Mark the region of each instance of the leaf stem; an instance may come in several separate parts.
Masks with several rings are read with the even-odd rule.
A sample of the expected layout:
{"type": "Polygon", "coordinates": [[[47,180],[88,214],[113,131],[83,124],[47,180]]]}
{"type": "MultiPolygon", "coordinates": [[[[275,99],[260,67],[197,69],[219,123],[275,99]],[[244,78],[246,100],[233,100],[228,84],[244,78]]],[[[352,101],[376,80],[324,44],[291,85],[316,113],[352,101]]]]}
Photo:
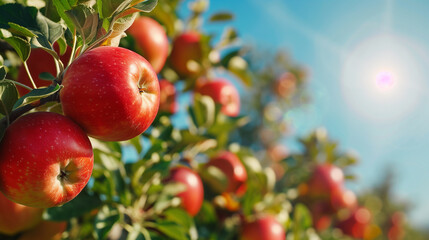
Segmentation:
{"type": "Polygon", "coordinates": [[[16,85],[18,85],[26,89],[31,91],[32,90],[34,89],[30,87],[17,81],[9,79],[5,79],[4,81],[10,82],[16,85]]]}
{"type": "Polygon", "coordinates": [[[76,52],[74,51],[76,51],[77,39],[76,31],[75,29],[73,36],[73,43],[71,55],[69,61],[67,65],[68,66],[72,63],[75,57],[76,52]]]}
{"type": "Polygon", "coordinates": [[[23,63],[23,64],[29,78],[31,83],[32,83],[33,89],[37,89],[37,87],[30,73],[30,71],[26,62],[25,60],[23,63]]]}

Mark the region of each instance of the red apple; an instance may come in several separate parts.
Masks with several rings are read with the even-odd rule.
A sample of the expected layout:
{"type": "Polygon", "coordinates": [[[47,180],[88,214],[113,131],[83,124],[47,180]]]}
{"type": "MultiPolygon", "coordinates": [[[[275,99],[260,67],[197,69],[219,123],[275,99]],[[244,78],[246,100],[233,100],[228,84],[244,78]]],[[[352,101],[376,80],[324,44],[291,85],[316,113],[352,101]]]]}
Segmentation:
{"type": "Polygon", "coordinates": [[[10,200],[1,193],[0,194],[0,233],[11,235],[17,234],[17,233],[22,231],[27,230],[33,227],[42,220],[43,208],[34,208],[18,204],[10,200]]]}
{"type": "Polygon", "coordinates": [[[368,228],[371,220],[371,214],[369,210],[363,207],[360,207],[353,211],[349,217],[341,221],[337,224],[337,228],[341,229],[343,233],[343,234],[351,236],[355,238],[364,238],[366,229],[368,228]]]}
{"type": "Polygon", "coordinates": [[[336,191],[343,188],[344,180],[344,175],[342,170],[336,166],[331,164],[321,164],[316,166],[308,182],[308,195],[313,198],[322,199],[330,199],[331,195],[336,191]]]}
{"type": "Polygon", "coordinates": [[[128,140],[141,134],[150,126],[157,114],[160,96],[158,79],[150,64],[141,56],[125,48],[105,46],[96,48],[84,53],[73,62],[66,71],[62,83],[65,87],[59,92],[64,114],[80,125],[91,137],[106,141],[117,141],[128,140]]]}
{"type": "Polygon", "coordinates": [[[274,90],[275,94],[281,98],[287,98],[291,96],[295,92],[296,88],[297,81],[296,77],[292,73],[288,72],[282,74],[279,78],[277,78],[274,84],[274,90]]]}
{"type": "Polygon", "coordinates": [[[244,166],[238,157],[233,153],[226,151],[224,151],[212,158],[210,160],[206,165],[206,167],[213,166],[219,168],[225,175],[228,181],[228,183],[225,189],[225,192],[232,192],[241,195],[245,193],[246,189],[247,172],[244,166]]]}
{"type": "Polygon", "coordinates": [[[285,231],[282,225],[272,216],[264,216],[258,218],[255,220],[244,224],[241,230],[240,239],[243,240],[284,240],[286,235],[285,231]]]}
{"type": "Polygon", "coordinates": [[[73,199],[86,185],[91,175],[93,166],[93,153],[90,141],[84,131],[71,120],[59,114],[48,112],[35,112],[20,117],[8,127],[0,144],[0,190],[10,199],[16,202],[27,206],[45,208],[61,205],[73,199]]]}
{"type": "Polygon", "coordinates": [[[165,79],[161,79],[159,82],[160,88],[160,102],[159,111],[166,112],[172,114],[176,113],[178,109],[178,104],[176,100],[176,87],[172,83],[165,79]]]}
{"type": "Polygon", "coordinates": [[[186,190],[178,194],[178,197],[180,197],[182,206],[191,216],[195,216],[199,211],[202,205],[204,197],[204,193],[203,186],[201,179],[197,173],[186,167],[182,166],[177,166],[179,167],[172,168],[170,172],[170,176],[168,177],[167,182],[175,182],[184,184],[186,186],[186,190]]]}
{"type": "Polygon", "coordinates": [[[196,75],[200,72],[200,65],[202,58],[201,35],[197,32],[190,31],[183,33],[176,38],[173,42],[172,50],[169,59],[171,67],[181,76],[186,77],[192,77],[196,75]]]}
{"type": "Polygon", "coordinates": [[[341,188],[337,188],[339,189],[333,191],[331,196],[330,199],[332,208],[336,211],[343,209],[347,209],[350,211],[354,210],[358,205],[357,198],[355,194],[350,190],[345,189],[341,188]]]}
{"type": "Polygon", "coordinates": [[[67,226],[67,222],[42,221],[36,226],[32,229],[28,231],[24,232],[19,236],[18,240],[61,240],[62,238],[62,233],[66,230],[67,226]]]}
{"type": "MultiPolygon", "coordinates": [[[[35,83],[38,88],[51,85],[51,81],[40,80],[39,75],[43,72],[48,72],[55,76],[57,74],[54,60],[52,56],[44,50],[40,48],[35,48],[31,50],[31,53],[27,61],[28,68],[35,83]]],[[[30,87],[33,87],[24,66],[20,66],[17,77],[17,81],[30,87]]],[[[66,65],[70,59],[71,53],[71,48],[67,48],[65,54],[60,56],[61,61],[66,65]]],[[[17,87],[20,97],[30,92],[28,89],[22,87],[17,85],[17,87]]],[[[59,49],[58,44],[54,44],[55,51],[59,54],[59,49]]]]}
{"type": "Polygon", "coordinates": [[[240,97],[238,92],[235,86],[229,82],[223,79],[217,79],[212,81],[208,81],[204,83],[199,87],[195,91],[200,94],[210,96],[214,101],[216,103],[221,105],[221,112],[228,116],[235,117],[239,115],[240,109],[240,97]]]}
{"type": "Polygon", "coordinates": [[[313,202],[309,207],[310,212],[312,217],[313,225],[314,228],[318,231],[322,231],[330,227],[332,222],[332,213],[333,215],[332,209],[329,203],[321,201],[317,202],[313,202]]]}
{"type": "Polygon", "coordinates": [[[131,26],[126,32],[129,35],[133,37],[136,43],[136,51],[149,61],[155,71],[158,73],[160,72],[164,65],[168,55],[169,45],[168,39],[166,33],[164,29],[158,22],[153,19],[149,17],[144,17],[142,16],[137,18],[131,26]]]}

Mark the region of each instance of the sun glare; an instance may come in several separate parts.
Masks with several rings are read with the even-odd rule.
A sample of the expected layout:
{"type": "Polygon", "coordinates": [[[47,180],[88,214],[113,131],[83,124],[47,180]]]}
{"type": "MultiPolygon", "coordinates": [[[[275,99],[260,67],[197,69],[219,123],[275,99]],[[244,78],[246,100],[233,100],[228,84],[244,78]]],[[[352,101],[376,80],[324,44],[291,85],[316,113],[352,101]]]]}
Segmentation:
{"type": "Polygon", "coordinates": [[[341,83],[342,93],[350,109],[362,116],[373,121],[392,121],[404,117],[415,108],[423,93],[425,84],[423,71],[425,70],[424,63],[421,59],[422,51],[420,47],[410,40],[393,35],[380,35],[368,39],[362,42],[352,49],[345,59],[342,70],[341,83]]]}

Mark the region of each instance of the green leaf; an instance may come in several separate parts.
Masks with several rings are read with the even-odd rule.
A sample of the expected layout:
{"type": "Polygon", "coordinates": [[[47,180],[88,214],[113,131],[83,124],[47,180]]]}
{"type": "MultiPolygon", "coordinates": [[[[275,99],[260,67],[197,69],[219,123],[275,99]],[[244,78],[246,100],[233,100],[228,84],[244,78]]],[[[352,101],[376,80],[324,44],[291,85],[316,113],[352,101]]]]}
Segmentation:
{"type": "Polygon", "coordinates": [[[8,115],[12,110],[15,103],[18,99],[18,93],[14,84],[10,82],[4,81],[0,81],[0,113],[4,115],[8,115]]]}
{"type": "Polygon", "coordinates": [[[34,102],[41,99],[49,96],[56,93],[57,92],[63,87],[57,84],[56,86],[52,85],[48,87],[44,88],[34,89],[29,93],[20,98],[14,105],[12,109],[16,109],[20,107],[34,102]]]}
{"type": "Polygon", "coordinates": [[[82,191],[77,197],[62,206],[58,207],[48,208],[44,213],[43,217],[45,220],[56,221],[66,221],[72,218],[81,216],[89,212],[94,209],[101,207],[102,203],[99,197],[95,195],[89,195],[86,191],[82,191]]]}
{"type": "Polygon", "coordinates": [[[97,0],[97,8],[101,18],[110,18],[114,13],[118,13],[121,12],[127,8],[128,6],[132,1],[130,0],[122,1],[124,0],[97,0]]]}
{"type": "Polygon", "coordinates": [[[95,232],[98,240],[99,239],[106,239],[107,235],[110,231],[113,226],[120,218],[119,213],[117,209],[110,206],[104,205],[101,209],[96,216],[94,224],[95,224],[95,232]]]}
{"type": "Polygon", "coordinates": [[[77,2],[77,0],[53,0],[53,2],[56,8],[59,15],[65,22],[70,31],[73,32],[75,31],[75,26],[73,22],[67,15],[65,12],[72,9],[73,6],[76,6],[77,2]]]}
{"type": "Polygon", "coordinates": [[[30,43],[23,39],[19,37],[12,36],[12,37],[7,38],[3,39],[12,46],[19,56],[22,61],[26,61],[30,55],[31,49],[30,43]]]}
{"type": "Polygon", "coordinates": [[[295,237],[305,233],[305,230],[312,227],[312,218],[310,213],[308,209],[305,205],[299,203],[295,206],[294,211],[293,219],[294,221],[293,229],[295,237]]]}
{"type": "Polygon", "coordinates": [[[186,232],[187,234],[187,230],[181,226],[174,222],[162,220],[156,222],[156,229],[168,237],[172,239],[179,240],[187,240],[188,238],[186,232]]]}
{"type": "Polygon", "coordinates": [[[234,15],[228,12],[218,12],[220,13],[213,14],[209,19],[210,22],[214,22],[227,21],[232,20],[234,17],[234,15]]]}
{"type": "Polygon", "coordinates": [[[180,226],[184,226],[187,229],[191,228],[191,227],[193,224],[193,219],[186,211],[181,208],[169,208],[171,209],[167,209],[164,213],[166,221],[167,220],[172,221],[180,225],[180,226]]]}
{"type": "Polygon", "coordinates": [[[55,76],[54,77],[51,73],[47,72],[43,72],[39,74],[39,78],[43,80],[52,81],[54,81],[56,79],[55,76]]]}
{"type": "Polygon", "coordinates": [[[77,5],[77,6],[65,12],[68,17],[72,20],[75,26],[78,33],[82,36],[83,40],[87,43],[94,39],[97,32],[97,28],[99,24],[99,18],[97,13],[91,8],[84,5],[77,5]]]}
{"type": "Polygon", "coordinates": [[[196,126],[200,127],[204,127],[208,128],[212,126],[215,120],[216,110],[215,104],[212,98],[208,96],[202,96],[197,94],[195,97],[194,105],[192,109],[192,112],[196,126]]]}
{"type": "Polygon", "coordinates": [[[47,48],[52,48],[52,44],[63,34],[63,27],[58,23],[52,21],[39,12],[37,8],[33,7],[29,7],[14,3],[15,4],[5,4],[0,6],[0,28],[7,29],[17,30],[19,34],[30,35],[30,32],[33,37],[38,44],[47,48]],[[26,30],[31,31],[27,32],[26,30]]]}
{"type": "Polygon", "coordinates": [[[4,66],[0,66],[0,81],[4,80],[6,76],[6,74],[7,74],[5,69],[4,66]]]}
{"type": "Polygon", "coordinates": [[[156,6],[158,2],[158,0],[146,0],[146,1],[139,3],[133,6],[133,8],[135,8],[143,12],[151,12],[156,6]]]}
{"type": "Polygon", "coordinates": [[[17,24],[11,22],[7,23],[10,25],[11,29],[8,30],[14,34],[16,34],[25,37],[36,37],[36,35],[28,29],[17,24]]]}

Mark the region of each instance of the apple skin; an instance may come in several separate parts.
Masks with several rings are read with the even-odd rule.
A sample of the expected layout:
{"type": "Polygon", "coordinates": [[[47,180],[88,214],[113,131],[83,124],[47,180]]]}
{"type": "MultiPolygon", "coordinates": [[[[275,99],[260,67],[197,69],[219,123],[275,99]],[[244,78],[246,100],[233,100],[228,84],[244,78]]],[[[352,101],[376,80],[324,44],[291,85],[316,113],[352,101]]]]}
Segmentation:
{"type": "Polygon", "coordinates": [[[230,117],[235,117],[239,115],[240,109],[240,97],[238,92],[235,86],[228,81],[224,79],[215,79],[215,80],[204,82],[194,91],[202,95],[210,96],[214,101],[216,103],[221,105],[221,112],[230,117]]]}
{"type": "Polygon", "coordinates": [[[330,164],[318,164],[315,168],[308,182],[308,195],[313,198],[320,199],[330,199],[331,195],[336,191],[340,191],[343,187],[344,183],[344,175],[342,169],[334,165],[330,164]]]}
{"type": "Polygon", "coordinates": [[[42,220],[43,208],[34,208],[22,205],[14,202],[10,200],[0,192],[0,233],[8,235],[14,235],[22,231],[27,230],[33,227],[37,224],[42,220]]]}
{"type": "Polygon", "coordinates": [[[233,152],[223,151],[214,157],[210,159],[210,161],[205,165],[206,167],[213,166],[219,168],[225,175],[228,181],[228,184],[225,189],[224,192],[234,193],[240,196],[244,194],[247,188],[246,187],[247,174],[246,170],[244,166],[240,160],[233,152]]]}
{"type": "Polygon", "coordinates": [[[176,88],[173,83],[165,79],[161,79],[159,82],[160,88],[160,103],[159,110],[160,112],[164,112],[172,114],[175,114],[178,110],[178,103],[176,99],[177,97],[176,88]]]}
{"type": "Polygon", "coordinates": [[[10,199],[16,202],[27,206],[45,208],[61,205],[73,199],[85,186],[89,180],[93,167],[93,153],[91,144],[85,132],[71,120],[60,114],[48,112],[35,112],[20,117],[8,127],[0,144],[0,190],[10,199]]]}
{"type": "Polygon", "coordinates": [[[243,240],[285,240],[285,231],[281,224],[272,216],[268,216],[263,216],[258,218],[254,221],[244,223],[244,224],[241,230],[241,234],[240,239],[243,240]]]}
{"type": "Polygon", "coordinates": [[[174,39],[172,46],[172,50],[170,54],[169,61],[171,66],[180,76],[185,77],[193,77],[197,75],[201,70],[197,68],[189,68],[188,61],[194,61],[201,64],[202,56],[201,36],[198,32],[190,31],[181,34],[174,39]]]}
{"type": "Polygon", "coordinates": [[[140,55],[127,49],[119,47],[104,46],[96,48],[84,53],[73,62],[66,71],[62,83],[64,87],[59,94],[64,114],[69,117],[84,129],[87,134],[95,138],[106,141],[119,141],[128,140],[141,134],[148,128],[155,118],[158,112],[160,97],[159,85],[157,76],[149,63],[140,55]]]}
{"type": "MultiPolygon", "coordinates": [[[[41,80],[38,76],[43,72],[48,72],[55,76],[57,75],[56,71],[55,62],[53,58],[49,53],[44,50],[40,48],[33,48],[27,61],[28,68],[35,83],[38,88],[51,85],[51,81],[41,80]]],[[[19,69],[16,81],[24,84],[32,88],[32,85],[24,66],[21,66],[19,69]]],[[[67,64],[70,58],[71,54],[71,48],[68,47],[65,53],[60,56],[60,60],[65,64],[67,64]]],[[[17,89],[20,96],[22,96],[30,92],[28,89],[22,87],[17,85],[17,89]]],[[[59,55],[59,49],[58,44],[54,43],[54,49],[59,55]]]]}
{"type": "Polygon", "coordinates": [[[66,230],[67,226],[67,222],[63,222],[47,221],[43,220],[45,221],[42,221],[36,226],[32,229],[28,231],[24,232],[19,236],[18,240],[61,240],[62,238],[62,233],[66,230]]]}
{"type": "Polygon", "coordinates": [[[199,175],[195,172],[187,167],[183,166],[178,166],[170,169],[170,175],[166,181],[169,182],[175,182],[184,184],[186,186],[186,190],[182,192],[177,195],[182,201],[182,206],[191,216],[195,216],[199,211],[202,205],[204,198],[204,193],[203,184],[201,179],[199,175]]]}
{"type": "Polygon", "coordinates": [[[149,17],[139,16],[141,17],[136,18],[132,25],[126,32],[126,33],[134,38],[136,44],[136,48],[137,52],[143,56],[147,61],[149,61],[156,73],[159,73],[162,69],[165,63],[168,56],[169,46],[169,42],[165,31],[163,27],[155,20],[149,17]]]}
{"type": "Polygon", "coordinates": [[[351,236],[355,238],[364,238],[365,234],[365,231],[370,224],[371,218],[371,214],[369,210],[367,208],[363,207],[358,207],[356,210],[351,213],[349,217],[337,223],[336,227],[340,229],[345,235],[351,236]]]}

